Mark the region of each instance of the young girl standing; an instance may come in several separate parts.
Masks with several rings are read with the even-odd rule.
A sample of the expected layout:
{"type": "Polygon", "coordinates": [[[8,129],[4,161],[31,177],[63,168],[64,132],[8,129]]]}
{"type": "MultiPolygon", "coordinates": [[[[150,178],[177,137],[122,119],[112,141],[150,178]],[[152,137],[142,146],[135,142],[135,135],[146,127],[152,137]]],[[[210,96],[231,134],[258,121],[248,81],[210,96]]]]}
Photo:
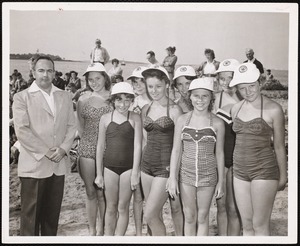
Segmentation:
{"type": "MultiPolygon", "coordinates": [[[[169,176],[169,171],[170,159],[173,142],[174,128],[176,120],[182,113],[181,108],[168,98],[167,93],[170,83],[168,73],[162,66],[154,66],[143,71],[142,74],[145,78],[148,92],[153,100],[150,104],[143,107],[142,112],[143,126],[145,131],[143,141],[145,144],[141,165],[141,171],[142,186],[146,201],[145,208],[145,219],[151,230],[152,236],[159,236],[166,235],[166,228],[163,222],[162,213],[162,209],[164,204],[169,197],[165,190],[167,180],[169,176]]],[[[173,201],[172,210],[172,216],[175,226],[180,228],[175,229],[177,235],[182,235],[182,226],[183,216],[179,197],[173,201]]]]}
{"type": "Polygon", "coordinates": [[[129,110],[134,98],[134,94],[132,86],[126,82],[119,82],[112,88],[111,97],[111,101],[114,107],[114,111],[103,116],[100,121],[98,138],[96,163],[97,165],[97,175],[95,182],[98,187],[104,190],[106,201],[105,224],[104,235],[112,235],[123,236],[127,230],[129,219],[129,207],[132,191],[136,189],[139,184],[139,167],[141,156],[142,130],[141,125],[141,119],[139,115],[129,110]]]}
{"type": "Polygon", "coordinates": [[[183,205],[184,217],[184,233],[188,236],[203,236],[208,235],[209,221],[209,211],[213,195],[218,199],[224,195],[223,181],[224,177],[224,126],[223,121],[211,113],[213,100],[213,81],[202,78],[193,80],[189,87],[190,97],[193,107],[192,111],[180,116],[177,121],[175,127],[174,140],[171,158],[170,175],[167,189],[171,197],[176,197],[180,192],[183,205]],[[179,182],[180,190],[178,187],[178,167],[179,169],[179,182]]]}
{"type": "Polygon", "coordinates": [[[242,99],[235,86],[231,87],[228,86],[233,77],[235,68],[241,63],[234,59],[226,59],[220,63],[219,69],[216,72],[219,84],[219,88],[221,88],[221,92],[215,94],[216,101],[215,99],[214,111],[216,115],[224,121],[225,127],[225,143],[224,147],[225,163],[225,175],[224,179],[225,185],[225,192],[223,197],[217,200],[217,214],[218,236],[239,236],[241,231],[240,220],[235,200],[233,186],[233,153],[235,142],[235,134],[232,128],[231,107],[242,99]]]}
{"type": "MultiPolygon", "coordinates": [[[[130,110],[138,114],[141,114],[142,109],[145,105],[150,103],[151,101],[148,95],[146,88],[146,83],[143,76],[142,75],[142,71],[146,69],[146,67],[142,67],[140,66],[135,69],[134,69],[132,73],[127,79],[127,80],[131,80],[132,85],[136,96],[134,99],[134,101],[130,110]]],[[[143,212],[143,197],[141,183],[140,184],[134,192],[133,206],[133,210],[136,230],[136,235],[138,236],[142,236],[142,232],[143,212]]]]}
{"type": "Polygon", "coordinates": [[[80,96],[77,104],[78,132],[80,139],[78,150],[79,158],[79,173],[84,182],[86,191],[86,209],[89,228],[89,235],[96,235],[96,225],[97,217],[99,218],[98,223],[98,235],[103,235],[103,221],[105,206],[103,191],[96,188],[94,182],[96,175],[96,151],[99,122],[102,115],[111,111],[112,109],[108,102],[110,90],[110,80],[103,65],[99,63],[94,64],[90,64],[84,74],[87,84],[91,90],[80,96]]]}
{"type": "Polygon", "coordinates": [[[259,81],[260,73],[255,64],[249,63],[245,63],[240,65],[235,69],[233,78],[229,85],[231,87],[236,86],[241,95],[245,99],[232,106],[233,129],[236,134],[236,142],[233,154],[233,179],[236,201],[241,217],[243,228],[243,236],[270,236],[270,221],[274,202],[277,191],[284,189],[287,181],[287,159],[285,147],[284,129],[284,114],[280,105],[261,94],[259,81]],[[274,150],[271,146],[271,139],[273,136],[274,150]]]}

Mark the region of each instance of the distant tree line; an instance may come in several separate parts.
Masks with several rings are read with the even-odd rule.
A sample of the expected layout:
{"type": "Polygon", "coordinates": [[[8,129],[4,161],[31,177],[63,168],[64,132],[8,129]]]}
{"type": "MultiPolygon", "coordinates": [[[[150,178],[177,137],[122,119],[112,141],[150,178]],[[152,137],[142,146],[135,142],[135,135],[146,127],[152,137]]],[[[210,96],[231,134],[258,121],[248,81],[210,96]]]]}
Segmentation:
{"type": "MultiPolygon", "coordinates": [[[[37,54],[35,53],[29,53],[25,54],[10,54],[10,59],[18,59],[27,60],[31,58],[37,54]]],[[[66,59],[59,57],[61,56],[48,54],[40,53],[38,54],[41,55],[45,55],[50,57],[55,61],[63,61],[66,59]]]]}

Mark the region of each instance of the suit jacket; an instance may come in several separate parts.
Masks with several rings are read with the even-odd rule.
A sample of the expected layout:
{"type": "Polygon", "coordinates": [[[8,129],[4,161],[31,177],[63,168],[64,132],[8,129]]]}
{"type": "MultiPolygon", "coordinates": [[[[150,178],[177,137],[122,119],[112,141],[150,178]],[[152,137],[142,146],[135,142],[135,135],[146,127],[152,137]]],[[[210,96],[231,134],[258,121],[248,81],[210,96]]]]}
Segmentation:
{"type": "Polygon", "coordinates": [[[14,125],[17,137],[21,145],[18,166],[18,176],[22,177],[41,178],[51,177],[53,174],[60,175],[66,174],[69,158],[68,153],[74,140],[76,129],[76,124],[71,97],[70,93],[57,89],[53,93],[56,109],[56,116],[55,118],[48,104],[41,91],[33,91],[29,88],[14,95],[13,111],[14,121],[14,125]],[[51,147],[61,147],[68,154],[59,163],[51,162],[45,155],[51,147]]]}
{"type": "MultiPolygon", "coordinates": [[[[102,56],[104,64],[105,64],[109,61],[110,57],[107,51],[104,47],[100,47],[100,48],[102,51],[102,56]]],[[[95,50],[97,47],[95,47],[91,52],[90,56],[91,60],[91,62],[92,64],[94,60],[95,50]]]]}

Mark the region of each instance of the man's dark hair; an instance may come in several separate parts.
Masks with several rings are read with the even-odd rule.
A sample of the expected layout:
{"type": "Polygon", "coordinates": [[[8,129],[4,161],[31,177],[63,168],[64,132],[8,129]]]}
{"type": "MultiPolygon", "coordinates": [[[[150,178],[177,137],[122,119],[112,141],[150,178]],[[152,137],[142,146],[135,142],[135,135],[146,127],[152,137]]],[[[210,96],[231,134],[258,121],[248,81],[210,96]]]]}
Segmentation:
{"type": "Polygon", "coordinates": [[[148,51],[147,54],[150,54],[151,57],[156,55],[155,54],[153,51],[148,51]]]}
{"type": "Polygon", "coordinates": [[[54,62],[50,56],[42,55],[37,55],[31,58],[32,70],[35,70],[36,64],[38,61],[44,59],[42,60],[47,60],[51,61],[53,65],[53,69],[55,70],[54,66],[54,62]]]}

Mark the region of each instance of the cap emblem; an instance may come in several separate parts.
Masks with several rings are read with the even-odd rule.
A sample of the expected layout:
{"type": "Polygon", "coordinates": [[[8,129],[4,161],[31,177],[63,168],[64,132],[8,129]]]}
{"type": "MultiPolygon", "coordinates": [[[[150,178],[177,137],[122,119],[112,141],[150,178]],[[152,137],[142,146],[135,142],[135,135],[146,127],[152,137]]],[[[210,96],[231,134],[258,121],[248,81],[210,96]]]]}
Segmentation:
{"type": "Polygon", "coordinates": [[[240,73],[244,73],[248,70],[247,66],[244,65],[240,67],[239,70],[240,73]]]}
{"type": "Polygon", "coordinates": [[[227,60],[223,62],[224,67],[225,66],[228,66],[232,63],[228,60],[227,60]]]}

